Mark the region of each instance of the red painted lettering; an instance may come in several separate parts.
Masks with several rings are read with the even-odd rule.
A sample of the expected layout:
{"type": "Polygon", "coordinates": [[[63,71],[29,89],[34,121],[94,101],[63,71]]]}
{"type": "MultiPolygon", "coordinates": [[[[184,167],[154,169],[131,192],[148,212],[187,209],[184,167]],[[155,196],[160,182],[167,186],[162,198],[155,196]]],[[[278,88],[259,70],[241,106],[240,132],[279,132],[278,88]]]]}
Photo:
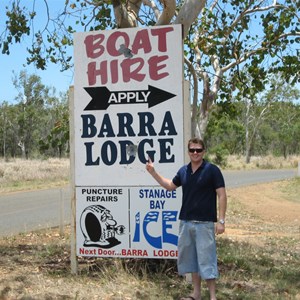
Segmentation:
{"type": "Polygon", "coordinates": [[[98,34],[96,35],[89,35],[86,37],[84,42],[86,47],[86,53],[87,57],[92,58],[96,58],[100,56],[104,53],[105,48],[100,44],[104,41],[104,37],[106,37],[102,34],[98,34]]]}
{"type": "Polygon", "coordinates": [[[129,46],[129,37],[126,32],[124,32],[116,31],[109,36],[107,42],[107,52],[108,52],[110,56],[114,56],[114,57],[122,55],[123,54],[119,52],[120,47],[123,43],[127,49],[129,46]]]}
{"type": "Polygon", "coordinates": [[[117,83],[119,78],[118,73],[118,62],[117,60],[113,60],[112,62],[111,60],[110,66],[111,82],[113,83],[117,83]]]}
{"type": "Polygon", "coordinates": [[[166,257],[164,258],[173,257],[171,258],[175,257],[178,257],[178,251],[172,250],[168,251],[170,250],[153,250],[153,256],[156,257],[166,257]]]}
{"type": "Polygon", "coordinates": [[[113,256],[115,255],[115,250],[111,250],[101,249],[102,248],[98,249],[98,255],[113,256]]]}
{"type": "Polygon", "coordinates": [[[174,30],[172,27],[162,27],[164,28],[152,29],[151,30],[151,34],[154,36],[158,36],[158,51],[162,52],[166,52],[167,51],[166,34],[174,30]]]}
{"type": "Polygon", "coordinates": [[[143,81],[146,75],[140,73],[144,65],[144,61],[143,58],[135,58],[131,59],[125,59],[121,64],[123,76],[123,81],[126,82],[130,82],[131,79],[135,80],[139,82],[143,81]],[[130,68],[133,67],[135,64],[135,68],[134,69],[130,68]]]}
{"type": "Polygon", "coordinates": [[[139,257],[148,257],[148,253],[147,250],[135,249],[123,249],[121,250],[121,254],[122,256],[139,257]]]}
{"type": "MultiPolygon", "coordinates": [[[[121,45],[123,45],[127,48],[132,48],[132,52],[136,54],[141,50],[145,53],[150,53],[152,50],[152,48],[149,36],[149,32],[146,28],[137,32],[131,46],[130,43],[130,39],[127,33],[118,31],[113,32],[107,39],[106,44],[106,49],[104,44],[105,35],[100,33],[101,34],[90,35],[86,36],[84,43],[86,48],[86,54],[88,58],[97,58],[101,56],[106,50],[110,56],[117,57],[123,54],[119,52],[119,50],[121,45]]],[[[164,28],[151,29],[151,35],[158,38],[158,52],[167,52],[167,33],[173,31],[173,27],[162,27],[164,28]]]]}
{"type": "Polygon", "coordinates": [[[79,248],[79,255],[87,255],[85,256],[91,255],[95,255],[96,253],[96,249],[91,249],[79,248]]]}
{"type": "Polygon", "coordinates": [[[132,45],[132,53],[137,54],[140,48],[141,49],[142,49],[144,53],[148,53],[152,51],[151,43],[149,38],[148,31],[147,29],[143,29],[145,30],[138,31],[132,45]]]}
{"type": "Polygon", "coordinates": [[[167,60],[168,58],[168,56],[166,55],[164,56],[154,56],[150,58],[148,62],[149,66],[149,74],[151,79],[155,80],[159,80],[163,78],[168,76],[170,74],[167,72],[163,72],[159,74],[159,71],[164,69],[167,65],[165,64],[158,65],[160,63],[167,60]]]}
{"type": "Polygon", "coordinates": [[[88,64],[88,69],[87,71],[88,75],[88,79],[89,85],[95,85],[97,80],[97,77],[100,76],[101,80],[101,84],[106,84],[108,80],[107,75],[107,61],[101,61],[100,64],[100,68],[98,69],[96,69],[96,62],[92,62],[88,64]]]}
{"type": "Polygon", "coordinates": [[[146,64],[143,58],[137,58],[127,59],[123,60],[119,65],[119,60],[112,60],[109,65],[107,61],[103,61],[99,62],[99,69],[96,62],[90,62],[88,65],[88,81],[90,86],[96,85],[97,81],[102,85],[108,84],[108,74],[110,74],[111,83],[117,83],[120,79],[124,82],[129,82],[132,80],[139,82],[143,81],[146,75],[146,66],[149,68],[149,75],[150,79],[156,81],[169,76],[169,72],[162,72],[167,66],[167,64],[161,63],[168,60],[169,56],[165,55],[166,56],[156,56],[150,57],[146,64]],[[121,74],[118,73],[121,69],[121,74]],[[121,78],[118,77],[122,74],[121,78]]]}

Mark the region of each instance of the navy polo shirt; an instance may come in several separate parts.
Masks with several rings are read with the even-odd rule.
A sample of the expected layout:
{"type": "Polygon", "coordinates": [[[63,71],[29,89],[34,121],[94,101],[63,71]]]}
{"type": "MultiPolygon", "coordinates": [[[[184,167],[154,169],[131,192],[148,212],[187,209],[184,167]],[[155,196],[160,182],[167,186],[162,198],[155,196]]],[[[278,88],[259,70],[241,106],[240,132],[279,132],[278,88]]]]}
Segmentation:
{"type": "Polygon", "coordinates": [[[203,162],[196,172],[192,173],[191,163],[180,168],[176,175],[172,181],[177,187],[182,186],[182,206],[180,212],[179,219],[182,220],[210,221],[215,222],[217,221],[217,196],[216,189],[220,188],[225,186],[224,178],[219,168],[215,165],[207,162],[204,159],[203,162]]]}

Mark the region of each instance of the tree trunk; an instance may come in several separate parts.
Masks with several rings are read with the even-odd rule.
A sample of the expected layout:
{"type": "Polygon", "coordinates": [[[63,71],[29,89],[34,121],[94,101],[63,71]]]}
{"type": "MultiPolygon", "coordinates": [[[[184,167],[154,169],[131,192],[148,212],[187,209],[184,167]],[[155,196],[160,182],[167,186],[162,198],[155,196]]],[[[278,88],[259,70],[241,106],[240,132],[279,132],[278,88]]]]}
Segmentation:
{"type": "Polygon", "coordinates": [[[112,0],[115,18],[116,18],[117,24],[119,28],[126,28],[137,27],[137,20],[138,12],[139,12],[142,1],[140,0],[134,0],[127,2],[126,1],[126,5],[123,4],[121,0],[112,0]]]}
{"type": "Polygon", "coordinates": [[[185,38],[188,34],[191,25],[199,15],[201,11],[205,6],[207,1],[203,0],[185,0],[185,1],[178,14],[176,19],[174,23],[177,24],[182,24],[183,26],[183,37],[185,38]]]}
{"type": "Polygon", "coordinates": [[[175,14],[176,8],[176,0],[164,0],[164,9],[158,20],[156,24],[158,26],[163,25],[169,25],[172,18],[175,14]]]}
{"type": "Polygon", "coordinates": [[[19,140],[18,145],[21,149],[22,154],[22,158],[25,159],[26,157],[26,152],[25,145],[21,140],[20,142],[19,140]]]}

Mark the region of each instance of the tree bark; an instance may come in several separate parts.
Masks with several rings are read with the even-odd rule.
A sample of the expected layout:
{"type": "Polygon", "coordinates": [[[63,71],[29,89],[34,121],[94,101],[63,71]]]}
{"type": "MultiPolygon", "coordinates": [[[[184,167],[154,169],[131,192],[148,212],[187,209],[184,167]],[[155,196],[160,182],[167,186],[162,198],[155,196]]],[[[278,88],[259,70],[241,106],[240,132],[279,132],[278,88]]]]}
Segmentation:
{"type": "Polygon", "coordinates": [[[172,18],[175,14],[176,8],[176,0],[162,0],[164,7],[163,11],[158,20],[156,24],[157,26],[162,25],[169,25],[172,18]]]}
{"type": "Polygon", "coordinates": [[[206,1],[204,0],[185,0],[185,1],[179,12],[177,17],[174,23],[177,24],[182,24],[183,26],[183,38],[185,38],[188,34],[190,28],[192,24],[199,15],[201,11],[204,7],[206,5],[206,1]]]}
{"type": "Polygon", "coordinates": [[[121,0],[112,0],[112,1],[114,12],[115,17],[119,28],[126,28],[137,27],[137,19],[140,8],[142,1],[140,0],[133,0],[126,2],[126,6],[122,4],[121,0]]]}

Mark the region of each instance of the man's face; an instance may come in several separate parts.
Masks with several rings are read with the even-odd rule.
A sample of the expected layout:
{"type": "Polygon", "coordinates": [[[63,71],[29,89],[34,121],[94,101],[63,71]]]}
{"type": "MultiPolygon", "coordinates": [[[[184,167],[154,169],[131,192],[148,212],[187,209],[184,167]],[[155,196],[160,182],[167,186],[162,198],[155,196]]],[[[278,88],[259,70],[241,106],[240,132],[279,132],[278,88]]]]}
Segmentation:
{"type": "Polygon", "coordinates": [[[189,145],[188,151],[190,158],[190,160],[193,162],[200,162],[203,158],[205,151],[202,145],[193,143],[192,143],[190,144],[189,145]]]}

